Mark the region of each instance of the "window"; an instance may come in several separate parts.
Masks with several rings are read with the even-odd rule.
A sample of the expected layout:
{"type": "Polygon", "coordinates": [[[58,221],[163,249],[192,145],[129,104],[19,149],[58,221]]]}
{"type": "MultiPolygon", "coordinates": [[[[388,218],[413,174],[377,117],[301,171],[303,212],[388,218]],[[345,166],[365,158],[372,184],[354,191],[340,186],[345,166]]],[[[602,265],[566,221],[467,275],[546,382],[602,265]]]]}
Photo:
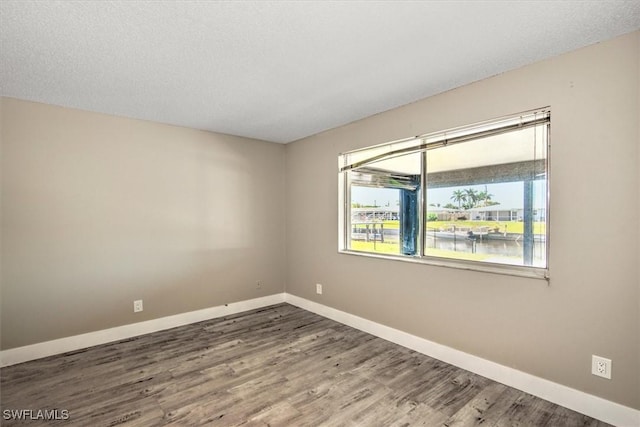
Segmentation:
{"type": "Polygon", "coordinates": [[[340,209],[340,251],[364,255],[389,256],[449,266],[546,277],[548,261],[548,157],[550,112],[548,108],[475,125],[388,143],[346,153],[339,155],[340,209]]]}

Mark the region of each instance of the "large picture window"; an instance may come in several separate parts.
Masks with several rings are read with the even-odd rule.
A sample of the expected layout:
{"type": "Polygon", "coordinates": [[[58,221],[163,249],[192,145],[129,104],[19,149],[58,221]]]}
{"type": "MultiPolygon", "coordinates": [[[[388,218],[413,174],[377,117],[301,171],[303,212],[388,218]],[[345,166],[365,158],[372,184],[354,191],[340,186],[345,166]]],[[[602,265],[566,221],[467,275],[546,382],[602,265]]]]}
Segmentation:
{"type": "Polygon", "coordinates": [[[547,277],[549,233],[548,220],[548,158],[550,115],[548,108],[475,125],[388,143],[346,153],[339,155],[340,207],[340,251],[367,255],[390,256],[456,267],[481,269],[547,277]]]}

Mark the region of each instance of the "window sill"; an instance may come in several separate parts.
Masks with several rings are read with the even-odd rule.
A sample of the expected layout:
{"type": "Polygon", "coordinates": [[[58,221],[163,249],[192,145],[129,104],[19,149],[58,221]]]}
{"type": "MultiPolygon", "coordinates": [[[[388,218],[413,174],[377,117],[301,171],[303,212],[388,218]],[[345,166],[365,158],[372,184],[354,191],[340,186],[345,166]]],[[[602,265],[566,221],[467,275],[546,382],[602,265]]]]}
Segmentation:
{"type": "Polygon", "coordinates": [[[544,268],[528,267],[516,266],[504,264],[481,264],[477,262],[460,260],[452,260],[443,258],[431,257],[407,256],[387,254],[378,254],[352,250],[342,249],[338,251],[341,254],[358,256],[407,262],[471,271],[528,278],[550,282],[549,270],[544,268]]]}

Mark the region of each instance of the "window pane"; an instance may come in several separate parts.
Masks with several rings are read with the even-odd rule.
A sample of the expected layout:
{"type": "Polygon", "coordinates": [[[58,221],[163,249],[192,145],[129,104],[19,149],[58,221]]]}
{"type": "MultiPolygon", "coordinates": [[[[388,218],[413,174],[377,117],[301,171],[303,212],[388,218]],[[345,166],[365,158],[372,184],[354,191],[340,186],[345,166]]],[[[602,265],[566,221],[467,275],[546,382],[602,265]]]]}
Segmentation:
{"type": "Polygon", "coordinates": [[[546,268],[546,210],[547,180],[546,167],[547,125],[533,127],[427,151],[427,207],[425,233],[425,255],[445,258],[546,268]]]}
{"type": "Polygon", "coordinates": [[[384,160],[347,172],[349,191],[349,229],[347,235],[349,249],[359,251],[383,254],[408,255],[415,255],[417,248],[419,197],[420,173],[420,152],[384,160]]]}
{"type": "Polygon", "coordinates": [[[350,235],[351,243],[350,248],[354,250],[379,253],[399,254],[399,197],[400,190],[395,189],[364,187],[353,185],[351,189],[351,230],[350,235]]]}

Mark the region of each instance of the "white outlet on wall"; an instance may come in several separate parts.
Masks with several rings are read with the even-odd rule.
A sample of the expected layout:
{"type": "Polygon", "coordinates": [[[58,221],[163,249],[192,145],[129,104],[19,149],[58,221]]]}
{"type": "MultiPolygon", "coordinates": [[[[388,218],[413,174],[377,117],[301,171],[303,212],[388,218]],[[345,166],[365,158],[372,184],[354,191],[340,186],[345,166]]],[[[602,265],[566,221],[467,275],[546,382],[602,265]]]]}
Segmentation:
{"type": "Polygon", "coordinates": [[[323,292],[323,285],[318,283],[316,285],[316,293],[318,294],[322,294],[323,292]]]}
{"type": "Polygon", "coordinates": [[[611,371],[612,361],[609,359],[594,355],[592,355],[592,374],[598,376],[608,379],[611,379],[611,371]]]}
{"type": "Polygon", "coordinates": [[[135,300],[133,303],[134,313],[143,311],[143,300],[135,300]]]}

